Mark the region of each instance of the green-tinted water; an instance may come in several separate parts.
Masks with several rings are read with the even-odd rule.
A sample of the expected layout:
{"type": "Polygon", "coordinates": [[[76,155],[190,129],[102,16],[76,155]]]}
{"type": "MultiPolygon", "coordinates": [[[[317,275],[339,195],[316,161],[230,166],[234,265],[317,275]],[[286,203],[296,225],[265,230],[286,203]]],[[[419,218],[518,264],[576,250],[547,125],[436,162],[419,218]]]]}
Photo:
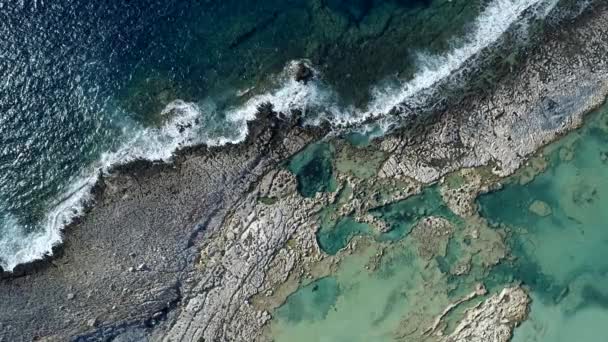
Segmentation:
{"type": "Polygon", "coordinates": [[[325,302],[319,303],[318,310],[325,314],[316,313],[306,317],[310,318],[296,320],[285,314],[293,311],[308,312],[308,308],[315,300],[307,296],[311,285],[304,287],[289,298],[284,306],[275,313],[276,323],[271,328],[275,341],[305,342],[314,341],[334,342],[341,341],[349,342],[392,341],[399,333],[399,328],[403,315],[417,311],[419,304],[434,305],[439,309],[443,298],[433,296],[424,286],[426,282],[433,282],[440,278],[440,274],[430,274],[422,271],[424,266],[415,255],[411,247],[399,244],[386,251],[380,261],[376,261],[377,245],[371,244],[345,259],[335,276],[340,292],[337,298],[328,296],[325,302]],[[301,302],[301,298],[307,298],[306,304],[301,302]],[[326,310],[327,305],[331,305],[330,309],[326,310]]]}
{"type": "Polygon", "coordinates": [[[326,318],[330,310],[334,305],[340,293],[338,282],[334,277],[327,277],[318,280],[302,288],[297,292],[290,296],[284,306],[277,310],[277,316],[282,318],[292,323],[300,323],[306,321],[315,321],[322,320],[326,318]]]}
{"type": "Polygon", "coordinates": [[[334,176],[332,160],[334,152],[333,146],[327,143],[318,143],[310,145],[296,155],[289,161],[288,168],[291,172],[295,174],[298,182],[298,192],[305,197],[314,197],[316,193],[329,191],[331,192],[336,190],[336,182],[334,176]]]}
{"type": "Polygon", "coordinates": [[[317,233],[317,240],[320,247],[327,253],[333,255],[346,246],[354,236],[367,235],[373,234],[372,228],[366,224],[357,222],[353,218],[347,217],[348,218],[341,219],[335,226],[331,227],[322,226],[317,233]]]}
{"type": "Polygon", "coordinates": [[[517,261],[498,268],[494,275],[522,280],[532,291],[533,303],[530,319],[517,330],[514,338],[515,342],[543,341],[550,342],[575,341],[586,342],[605,341],[608,335],[608,285],[606,276],[608,271],[608,176],[606,152],[608,148],[608,131],[606,125],[608,115],[605,111],[594,116],[584,128],[546,149],[545,154],[549,163],[546,171],[522,186],[517,177],[529,177],[529,175],[519,175],[501,191],[480,198],[481,213],[493,222],[503,225],[512,231],[508,240],[517,261]]]}
{"type": "Polygon", "coordinates": [[[423,190],[421,194],[409,198],[389,205],[372,210],[371,214],[387,222],[392,229],[379,238],[384,241],[394,241],[402,238],[409,233],[411,229],[421,218],[429,216],[434,216],[454,218],[454,216],[445,205],[436,187],[431,187],[423,190]]]}
{"type": "Polygon", "coordinates": [[[372,235],[379,241],[396,241],[401,239],[408,234],[413,226],[423,217],[430,216],[448,217],[453,218],[454,216],[444,204],[435,186],[424,190],[421,194],[384,206],[370,210],[371,214],[379,219],[384,221],[390,226],[387,232],[381,233],[375,230],[367,224],[358,222],[351,217],[346,217],[336,221],[322,222],[321,226],[317,233],[317,240],[322,250],[329,254],[334,255],[340,250],[347,246],[354,236],[372,235]]]}
{"type": "MultiPolygon", "coordinates": [[[[370,225],[360,223],[350,216],[333,219],[338,207],[353,194],[353,189],[346,185],[338,195],[335,204],[320,212],[321,224],[316,236],[323,252],[341,257],[341,261],[332,275],[302,287],[288,298],[285,304],[276,311],[270,329],[273,341],[421,341],[423,330],[431,325],[432,320],[454,299],[450,297],[452,276],[448,275],[457,263],[479,252],[481,246],[465,245],[466,224],[455,217],[442,200],[437,186],[427,188],[419,194],[391,204],[373,209],[369,212],[392,227],[388,233],[380,233],[370,225]],[[357,236],[368,236],[359,239],[354,250],[342,250],[357,236]],[[442,223],[428,224],[424,219],[429,216],[433,216],[442,223]]],[[[463,282],[463,293],[470,293],[472,288],[469,282],[463,282]]]]}
{"type": "MultiPolygon", "coordinates": [[[[516,174],[503,182],[502,190],[478,197],[479,216],[459,217],[450,210],[441,195],[447,189],[456,190],[466,188],[472,179],[459,173],[447,177],[445,182],[424,189],[416,195],[365,211],[390,227],[387,233],[381,233],[371,224],[358,223],[353,213],[340,218],[338,208],[355,199],[373,201],[380,193],[377,183],[365,183],[372,177],[366,172],[353,172],[348,156],[338,162],[330,145],[314,145],[292,160],[293,171],[310,195],[318,191],[330,191],[329,181],[346,173],[367,181],[343,186],[334,203],[320,212],[320,226],[317,237],[321,250],[340,259],[331,275],[301,288],[289,297],[286,303],[276,311],[269,333],[275,341],[437,341],[423,332],[449,304],[469,294],[477,282],[483,282],[492,295],[512,283],[523,283],[533,300],[529,319],[515,331],[513,342],[587,342],[604,341],[608,335],[608,255],[608,143],[608,109],[590,116],[585,126],[547,147],[516,174]],[[355,249],[343,249],[359,235],[355,249]]],[[[447,334],[453,329],[465,310],[484,298],[477,298],[460,305],[443,319],[439,328],[447,334]]],[[[496,179],[483,170],[470,170],[486,184],[496,179]]],[[[373,151],[367,151],[361,156],[374,155],[373,151]]]]}

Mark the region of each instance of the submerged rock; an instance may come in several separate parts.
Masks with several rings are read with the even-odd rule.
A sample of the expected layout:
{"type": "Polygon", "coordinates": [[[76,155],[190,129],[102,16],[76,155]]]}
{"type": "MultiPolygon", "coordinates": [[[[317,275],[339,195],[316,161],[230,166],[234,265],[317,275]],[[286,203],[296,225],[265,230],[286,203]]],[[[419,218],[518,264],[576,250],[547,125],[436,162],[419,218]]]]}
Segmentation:
{"type": "MultiPolygon", "coordinates": [[[[56,340],[133,338],[138,340],[195,341],[252,341],[258,338],[271,315],[255,306],[254,298],[259,295],[285,293],[277,290],[292,279],[296,289],[299,280],[312,274],[301,265],[324,258],[315,239],[318,223],[316,214],[335,201],[331,160],[322,149],[313,163],[309,159],[293,176],[281,164],[320,136],[313,132],[289,125],[271,127],[250,125],[251,138],[241,145],[221,148],[198,147],[179,152],[173,165],[142,164],[138,167],[124,168],[103,181],[107,184],[97,203],[83,220],[67,231],[67,243],[57,266],[39,269],[28,276],[3,279],[0,288],[0,300],[3,304],[0,321],[10,323],[11,328],[2,325],[2,337],[11,340],[45,337],[56,340]],[[151,266],[150,272],[124,272],[133,262],[133,250],[151,266]],[[68,292],[66,284],[72,285],[74,293],[85,293],[95,286],[91,296],[65,303],[68,292]],[[305,181],[308,199],[298,194],[298,174],[305,181]],[[98,322],[93,326],[66,326],[65,321],[90,322],[98,322]],[[42,308],[65,305],[65,310],[53,312],[42,308]],[[34,327],[30,323],[35,316],[40,324],[34,327]]],[[[416,132],[415,140],[408,131],[398,132],[372,144],[387,155],[377,176],[385,181],[412,178],[423,183],[435,182],[448,173],[466,167],[492,165],[498,176],[510,175],[539,147],[580,123],[584,113],[601,102],[608,91],[608,66],[603,60],[608,51],[608,16],[605,10],[596,12],[577,27],[561,31],[577,44],[565,44],[557,32],[520,71],[490,94],[471,98],[437,117],[427,128],[416,132]],[[550,115],[543,99],[551,97],[550,115]]],[[[514,329],[526,316],[529,299],[520,287],[512,287],[466,311],[456,328],[444,341],[508,341],[514,329]]],[[[448,236],[455,229],[435,219],[436,226],[419,225],[413,236],[421,243],[435,235],[448,236]]],[[[461,204],[471,196],[445,192],[444,197],[464,214],[471,215],[473,206],[461,204]]],[[[428,244],[420,253],[428,257],[444,253],[444,244],[428,244]]],[[[307,82],[314,72],[303,67],[295,76],[297,81],[307,82]]],[[[272,106],[265,105],[260,108],[261,114],[276,119],[272,106]]],[[[432,287],[420,291],[435,299],[432,287]]],[[[470,233],[474,239],[485,240],[489,236],[470,233]]],[[[497,243],[495,249],[502,253],[503,247],[497,243]]]]}
{"type": "Polygon", "coordinates": [[[551,207],[545,202],[539,200],[535,200],[529,207],[529,211],[539,216],[544,217],[551,215],[552,213],[551,207]]]}
{"type": "Polygon", "coordinates": [[[418,253],[420,257],[426,260],[430,260],[438,256],[445,256],[448,242],[452,235],[454,230],[453,225],[446,219],[438,217],[429,217],[422,220],[417,224],[416,224],[409,235],[417,242],[418,248],[418,253]]]}

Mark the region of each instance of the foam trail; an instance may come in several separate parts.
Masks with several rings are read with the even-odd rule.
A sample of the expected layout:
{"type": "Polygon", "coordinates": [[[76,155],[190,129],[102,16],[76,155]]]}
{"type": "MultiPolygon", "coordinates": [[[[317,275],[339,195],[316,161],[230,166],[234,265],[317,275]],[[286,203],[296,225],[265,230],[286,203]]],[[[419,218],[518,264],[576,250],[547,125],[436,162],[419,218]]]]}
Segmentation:
{"type": "MultiPolygon", "coordinates": [[[[275,110],[289,115],[293,109],[301,109],[309,124],[317,124],[326,119],[335,125],[359,123],[367,119],[379,117],[403,103],[423,103],[425,93],[460,69],[482,50],[494,43],[515,23],[523,19],[525,13],[532,11],[533,17],[544,17],[557,4],[557,0],[493,0],[486,7],[474,23],[472,32],[465,38],[464,43],[444,56],[431,57],[414,78],[398,87],[378,87],[373,90],[373,99],[365,111],[339,106],[337,94],[322,82],[315,71],[316,77],[306,84],[294,80],[292,76],[298,62],[293,62],[278,76],[280,87],[273,91],[253,97],[242,106],[230,109],[226,114],[226,121],[220,123],[212,121],[216,109],[211,101],[196,104],[177,100],[166,107],[163,114],[171,117],[163,127],[132,129],[124,135],[130,137],[118,150],[103,154],[99,162],[92,166],[82,175],[73,179],[71,187],[54,203],[50,204],[51,209],[41,224],[42,230],[28,233],[13,217],[4,217],[0,222],[4,222],[3,230],[8,233],[0,235],[0,266],[6,271],[11,271],[18,265],[42,258],[52,253],[52,248],[62,242],[62,229],[76,217],[82,215],[86,205],[91,199],[91,190],[96,182],[99,171],[106,172],[113,166],[138,159],[169,161],[176,150],[183,146],[199,144],[218,145],[240,142],[247,136],[247,121],[254,119],[258,105],[270,101],[274,106],[275,110]],[[316,116],[308,116],[307,110],[314,112],[316,116]]],[[[382,120],[378,123],[382,129],[389,130],[390,122],[382,120]]]]}
{"type": "Polygon", "coordinates": [[[84,209],[84,205],[89,198],[91,187],[94,185],[95,177],[79,178],[63,196],[63,200],[57,203],[46,216],[41,225],[44,229],[33,232],[27,232],[27,228],[23,226],[13,217],[9,215],[2,218],[2,234],[0,238],[0,266],[5,271],[11,271],[19,264],[30,262],[42,258],[46,255],[50,254],[53,247],[62,241],[61,229],[75,217],[82,215],[84,209]]]}
{"type": "Polygon", "coordinates": [[[277,90],[253,97],[244,105],[229,111],[228,117],[234,120],[252,120],[257,112],[257,107],[262,104],[268,102],[272,103],[275,111],[289,115],[291,111],[296,109],[301,110],[305,118],[308,111],[313,112],[318,116],[308,118],[310,124],[314,124],[319,123],[319,118],[324,117],[339,118],[343,116],[344,111],[338,106],[338,95],[318,78],[319,73],[306,61],[291,61],[284,70],[278,77],[281,85],[277,90]],[[295,70],[300,63],[305,63],[307,67],[311,69],[315,76],[308,83],[297,82],[293,77],[295,70]]]}
{"type": "Polygon", "coordinates": [[[533,16],[541,18],[547,15],[557,4],[558,0],[492,0],[482,12],[475,22],[473,32],[465,38],[465,43],[460,47],[454,49],[446,55],[429,59],[423,69],[416,73],[412,80],[398,87],[374,88],[372,96],[373,100],[368,107],[368,111],[362,116],[366,118],[379,116],[404,103],[418,104],[424,101],[423,92],[430,90],[440,82],[464,67],[467,62],[481,51],[500,39],[512,25],[522,19],[526,11],[533,10],[533,16]]]}
{"type": "Polygon", "coordinates": [[[335,126],[356,124],[371,118],[378,118],[404,103],[415,104],[422,104],[437,84],[463,68],[474,57],[500,39],[515,23],[519,23],[529,11],[529,18],[544,18],[557,4],[559,0],[493,0],[485,8],[472,26],[473,30],[464,39],[463,43],[445,55],[420,58],[425,63],[411,80],[398,86],[388,87],[376,87],[372,89],[372,100],[365,111],[351,107],[346,108],[338,106],[338,96],[317,78],[305,85],[286,76],[292,72],[299,62],[292,62],[283,74],[283,85],[277,91],[257,96],[248,101],[246,105],[231,112],[232,117],[247,120],[253,119],[257,110],[257,106],[265,102],[273,103],[276,111],[289,114],[292,109],[303,108],[314,109],[318,116],[308,118],[308,123],[314,125],[326,120],[330,121],[335,126]]]}
{"type": "MultiPolygon", "coordinates": [[[[7,216],[2,218],[3,225],[0,237],[0,266],[5,271],[13,271],[17,265],[40,259],[52,254],[52,248],[62,242],[62,229],[75,218],[82,215],[86,206],[91,200],[91,190],[97,181],[99,172],[105,173],[113,166],[139,159],[170,161],[174,151],[183,146],[205,142],[211,144],[222,144],[238,141],[243,134],[239,132],[235,140],[225,137],[209,141],[204,140],[205,135],[198,132],[205,128],[201,125],[202,109],[198,105],[181,101],[175,101],[166,107],[162,114],[172,116],[165,125],[159,128],[134,128],[125,133],[131,137],[115,151],[103,154],[98,162],[91,166],[80,175],[69,181],[70,186],[59,198],[49,205],[50,209],[36,231],[30,232],[13,217],[7,216]]],[[[236,122],[236,127],[246,124],[236,122]]]]}
{"type": "Polygon", "coordinates": [[[5,233],[0,235],[0,267],[6,271],[13,271],[17,265],[40,259],[52,254],[52,248],[62,242],[62,229],[75,218],[82,215],[86,206],[91,200],[91,190],[97,182],[99,172],[106,173],[114,166],[123,164],[136,160],[158,160],[169,162],[178,148],[205,143],[209,146],[219,146],[243,141],[248,135],[247,122],[254,119],[260,104],[271,101],[276,111],[288,114],[295,109],[302,110],[305,116],[307,109],[313,109],[323,111],[323,116],[340,115],[338,105],[333,105],[337,96],[316,77],[306,84],[293,80],[293,74],[301,61],[292,61],[278,77],[278,86],[276,90],[252,97],[244,105],[227,110],[224,120],[218,120],[218,114],[214,103],[210,100],[194,103],[178,100],[171,103],[160,114],[169,118],[162,128],[151,128],[133,127],[126,129],[124,136],[129,138],[115,151],[102,154],[100,160],[68,183],[72,185],[53,203],[49,204],[50,209],[44,220],[40,223],[38,231],[26,233],[26,228],[22,226],[13,218],[3,219],[5,227],[0,227],[5,233]]]}
{"type": "Polygon", "coordinates": [[[332,96],[331,92],[322,90],[317,80],[305,85],[293,80],[292,73],[298,62],[293,61],[280,76],[280,87],[275,91],[253,97],[243,106],[228,110],[225,120],[218,120],[217,110],[213,102],[209,100],[196,104],[179,100],[172,102],[162,111],[161,115],[168,117],[166,124],[159,128],[130,127],[125,130],[124,136],[129,137],[117,150],[102,154],[100,160],[69,182],[71,186],[53,203],[49,204],[50,209],[36,231],[30,232],[13,217],[2,217],[3,225],[0,230],[0,266],[5,271],[12,272],[17,265],[40,259],[52,254],[52,248],[62,242],[62,229],[75,218],[82,215],[86,206],[91,200],[91,190],[97,182],[99,172],[106,173],[114,166],[140,159],[170,161],[175,151],[182,147],[205,143],[210,146],[218,146],[243,141],[247,135],[247,121],[254,119],[259,105],[265,102],[272,102],[277,110],[288,114],[291,109],[299,109],[313,107],[317,104],[327,103],[332,96]]]}

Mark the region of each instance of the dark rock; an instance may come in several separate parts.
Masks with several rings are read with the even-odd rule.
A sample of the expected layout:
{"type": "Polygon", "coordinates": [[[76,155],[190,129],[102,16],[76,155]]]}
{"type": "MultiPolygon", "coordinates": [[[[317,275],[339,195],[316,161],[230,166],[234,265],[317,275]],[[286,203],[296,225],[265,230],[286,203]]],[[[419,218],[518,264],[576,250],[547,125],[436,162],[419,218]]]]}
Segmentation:
{"type": "Polygon", "coordinates": [[[300,82],[306,84],[314,77],[314,73],[312,69],[303,62],[299,62],[296,67],[294,78],[297,82],[300,82]]]}
{"type": "Polygon", "coordinates": [[[4,308],[0,312],[0,322],[15,322],[15,329],[1,331],[0,336],[12,341],[31,340],[36,337],[53,336],[60,340],[111,340],[121,335],[149,333],[149,328],[141,322],[161,311],[170,313],[179,303],[183,293],[188,293],[198,282],[194,268],[199,257],[198,238],[193,245],[189,243],[192,234],[203,220],[205,229],[197,234],[211,234],[220,227],[223,218],[233,205],[266,170],[300,149],[313,139],[325,133],[314,129],[307,131],[287,123],[280,128],[282,139],[274,139],[279,128],[270,128],[269,122],[276,119],[272,104],[265,104],[261,111],[267,116],[250,122],[251,133],[243,143],[217,147],[197,146],[177,151],[174,164],[138,161],[114,168],[103,180],[106,186],[98,188],[97,200],[84,216],[64,229],[65,243],[55,250],[52,258],[26,265],[19,266],[16,273],[3,273],[0,282],[0,300],[4,308]],[[155,268],[141,273],[133,265],[134,255],[155,268]],[[83,331],[88,321],[96,318],[96,329],[83,331]],[[74,301],[75,293],[86,293],[92,289],[91,296],[74,301]],[[58,308],[63,305],[65,310],[41,310],[41,308],[58,308]],[[29,323],[34,316],[39,322],[35,327],[29,323]],[[65,322],[84,322],[82,327],[65,322]],[[51,260],[59,260],[53,268],[51,260]],[[179,281],[186,278],[191,279],[188,283],[179,281]],[[125,289],[118,294],[116,289],[125,289]]]}

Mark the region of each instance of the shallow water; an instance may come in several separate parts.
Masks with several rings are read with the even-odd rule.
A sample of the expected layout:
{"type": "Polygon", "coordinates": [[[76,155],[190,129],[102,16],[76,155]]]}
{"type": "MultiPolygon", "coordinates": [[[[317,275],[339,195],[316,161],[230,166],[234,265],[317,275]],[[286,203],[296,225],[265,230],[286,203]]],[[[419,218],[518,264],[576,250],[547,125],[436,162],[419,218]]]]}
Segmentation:
{"type": "MultiPolygon", "coordinates": [[[[430,326],[432,319],[456,297],[455,290],[466,295],[471,292],[473,280],[460,282],[461,287],[455,288],[450,273],[464,257],[475,255],[485,256],[480,249],[489,249],[485,242],[481,242],[476,246],[467,240],[467,225],[447,208],[440,194],[438,186],[431,186],[408,198],[372,208],[367,212],[377,219],[386,223],[388,231],[381,233],[369,224],[359,222],[352,216],[339,217],[340,207],[360,196],[379,196],[390,188],[382,189],[382,184],[376,183],[373,188],[354,188],[346,183],[340,187],[333,203],[323,208],[319,213],[319,228],[317,232],[317,240],[323,252],[339,257],[341,261],[333,273],[326,277],[309,283],[304,279],[302,287],[288,297],[285,303],[272,314],[274,318],[269,329],[270,340],[279,341],[421,341],[422,330],[430,326]],[[445,223],[430,240],[422,221],[430,216],[445,223]],[[356,247],[344,249],[349,245],[356,247]]],[[[487,230],[479,241],[492,241],[493,231],[487,230]]],[[[333,161],[325,165],[331,168],[335,167],[341,172],[352,172],[347,168],[338,169],[333,161]]],[[[374,156],[376,152],[367,150],[365,154],[356,157],[374,156]]],[[[400,184],[395,186],[396,191],[412,185],[400,184]]],[[[320,178],[329,171],[309,174],[320,178]]],[[[361,179],[366,179],[367,173],[361,173],[361,179]]]]}
{"type": "Polygon", "coordinates": [[[401,239],[407,235],[411,229],[420,219],[430,216],[448,218],[452,220],[457,219],[445,205],[440,195],[436,186],[423,189],[422,193],[408,198],[370,211],[371,214],[385,221],[390,227],[390,231],[380,236],[380,240],[387,241],[393,241],[401,239]]]}
{"type": "Polygon", "coordinates": [[[323,221],[317,233],[317,240],[322,250],[327,254],[334,255],[339,251],[347,246],[354,236],[372,236],[379,241],[396,241],[404,238],[421,218],[429,216],[443,217],[455,219],[454,215],[445,206],[435,187],[424,190],[421,194],[384,206],[372,209],[368,213],[387,223],[389,229],[385,232],[379,233],[367,224],[358,222],[350,216],[336,220],[323,221]]]}
{"type": "Polygon", "coordinates": [[[499,268],[493,276],[501,277],[508,273],[516,280],[520,280],[530,288],[534,300],[529,320],[517,329],[513,342],[538,341],[556,342],[575,341],[588,342],[604,340],[608,333],[607,321],[608,315],[608,287],[606,282],[608,273],[608,194],[608,160],[606,144],[608,140],[608,110],[600,112],[584,128],[546,149],[544,155],[548,163],[547,170],[528,183],[521,186],[519,180],[527,175],[518,176],[501,191],[480,198],[481,212],[490,220],[507,227],[511,232],[508,240],[516,260],[512,263],[499,268]]]}
{"type": "MultiPolygon", "coordinates": [[[[357,222],[352,216],[336,217],[337,208],[358,191],[347,186],[340,190],[335,203],[321,212],[317,239],[324,253],[339,256],[340,262],[333,274],[304,286],[287,298],[286,303],[275,312],[269,333],[275,341],[425,341],[430,337],[417,335],[451,302],[468,294],[477,282],[484,283],[491,294],[515,283],[521,283],[529,292],[532,301],[529,319],[515,330],[513,342],[588,342],[603,341],[608,332],[608,243],[608,176],[608,106],[589,116],[584,126],[545,148],[515,175],[503,181],[503,189],[478,197],[479,212],[489,223],[480,218],[459,218],[448,209],[440,196],[439,187],[460,188],[467,180],[452,174],[445,183],[427,188],[417,195],[369,211],[388,224],[393,230],[380,234],[371,226],[357,222]],[[451,228],[429,238],[423,234],[425,228],[411,231],[426,216],[440,217],[451,223],[451,228]],[[471,267],[464,273],[454,272],[468,259],[471,267]],[[332,285],[326,289],[319,282],[332,285]]],[[[481,297],[460,306],[446,316],[441,326],[449,333],[465,309],[479,302],[481,297]]]]}
{"type": "MultiPolygon", "coordinates": [[[[288,297],[284,305],[275,311],[269,333],[273,341],[422,341],[429,337],[423,335],[423,331],[430,326],[435,317],[452,301],[471,292],[476,281],[475,272],[458,282],[454,282],[452,272],[462,260],[478,255],[481,259],[473,261],[474,268],[489,258],[486,254],[498,236],[489,230],[480,232],[481,238],[474,242],[469,241],[468,233],[471,227],[457,217],[445,206],[435,185],[405,200],[371,210],[377,218],[386,222],[392,229],[385,233],[379,233],[373,227],[358,222],[351,217],[327,220],[336,209],[331,207],[321,213],[321,225],[317,233],[318,242],[323,252],[340,257],[340,262],[334,273],[325,278],[337,282],[336,296],[315,296],[311,293],[318,281],[305,285],[288,297]],[[423,221],[428,215],[446,223],[429,236],[423,221]],[[317,313],[311,314],[310,307],[322,308],[323,314],[317,313]],[[355,248],[343,249],[350,243],[355,248]]],[[[453,318],[449,315],[445,318],[448,323],[453,318]]],[[[341,202],[339,194],[337,204],[341,202]]]]}
{"type": "MultiPolygon", "coordinates": [[[[289,297],[285,305],[275,312],[276,323],[271,327],[275,341],[391,341],[396,337],[402,317],[406,314],[417,310],[419,302],[415,298],[430,298],[423,304],[433,305],[432,295],[424,286],[424,276],[431,276],[422,272],[423,266],[411,250],[411,246],[401,246],[386,251],[384,256],[374,269],[368,271],[366,265],[374,263],[377,245],[362,248],[355,254],[350,256],[342,263],[338,272],[330,277],[340,289],[336,297],[315,297],[302,302],[310,288],[315,286],[316,282],[308,285],[289,297]],[[323,308],[323,314],[310,314],[306,308],[312,306],[314,299],[319,299],[318,308],[323,308]],[[292,319],[293,311],[302,312],[304,316],[299,319],[292,319]]],[[[436,301],[441,302],[438,296],[436,301]]]]}
{"type": "Polygon", "coordinates": [[[0,266],[10,271],[16,264],[39,258],[61,241],[60,228],[81,212],[98,170],[134,159],[169,159],[176,148],[196,143],[223,144],[245,138],[245,122],[253,117],[257,103],[271,100],[280,111],[302,106],[310,120],[319,115],[335,120],[351,120],[367,107],[378,115],[405,98],[432,87],[497,38],[528,10],[550,0],[495,0],[489,3],[463,0],[374,0],[204,1],[132,1],[120,3],[76,1],[65,3],[28,1],[2,3],[0,13],[0,69],[5,76],[0,86],[0,266]],[[321,77],[307,86],[286,80],[283,70],[294,59],[308,59],[321,77]]]}
{"type": "Polygon", "coordinates": [[[328,143],[315,143],[310,145],[292,157],[288,162],[287,169],[296,175],[298,192],[305,197],[313,197],[319,192],[332,192],[336,190],[336,181],[333,172],[332,157],[333,159],[334,149],[332,145],[328,143]]]}

